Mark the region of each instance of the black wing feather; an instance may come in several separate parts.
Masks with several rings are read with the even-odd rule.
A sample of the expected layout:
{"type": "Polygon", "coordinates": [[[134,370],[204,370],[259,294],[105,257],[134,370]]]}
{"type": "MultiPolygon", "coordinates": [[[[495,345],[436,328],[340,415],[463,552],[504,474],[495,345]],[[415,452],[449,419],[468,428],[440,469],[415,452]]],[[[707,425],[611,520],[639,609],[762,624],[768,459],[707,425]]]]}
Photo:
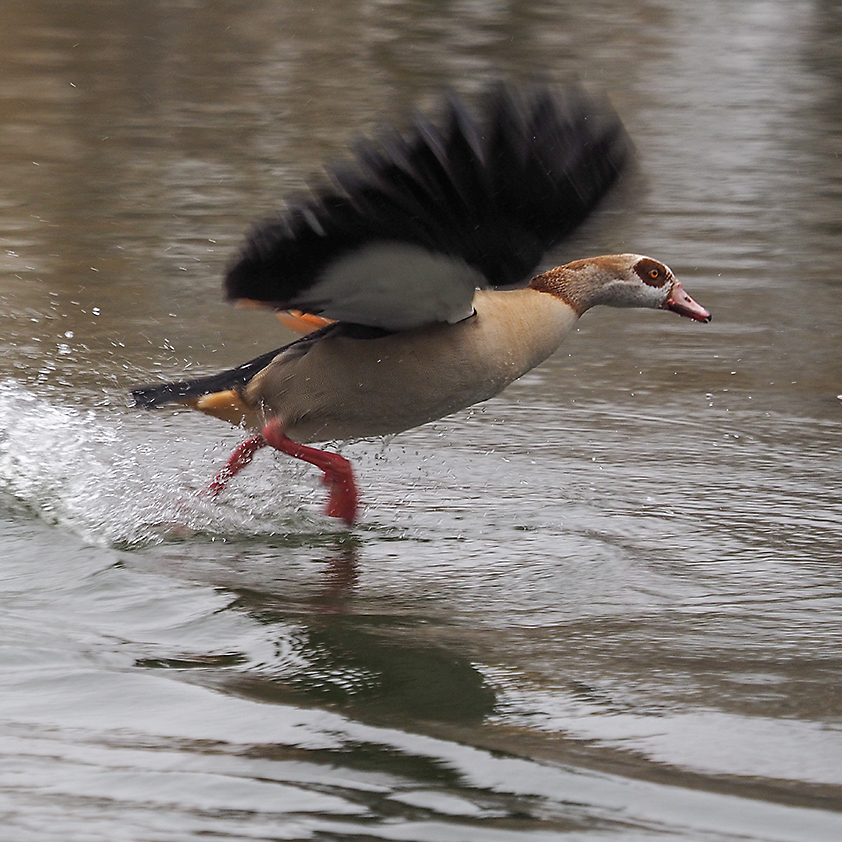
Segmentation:
{"type": "MultiPolygon", "coordinates": [[[[607,103],[595,101],[576,86],[557,94],[542,86],[522,92],[501,84],[486,98],[477,118],[471,117],[463,103],[451,94],[438,124],[418,116],[404,135],[392,131],[375,140],[357,142],[353,165],[334,168],[331,182],[272,219],[259,223],[251,232],[240,256],[227,273],[225,284],[228,299],[252,299],[282,307],[295,305],[331,265],[360,249],[379,242],[408,244],[461,261],[476,270],[492,288],[526,284],[545,252],[583,221],[611,186],[627,158],[630,147],[619,119],[607,103]]],[[[426,295],[423,278],[402,277],[402,294],[421,298],[426,295]]]]}

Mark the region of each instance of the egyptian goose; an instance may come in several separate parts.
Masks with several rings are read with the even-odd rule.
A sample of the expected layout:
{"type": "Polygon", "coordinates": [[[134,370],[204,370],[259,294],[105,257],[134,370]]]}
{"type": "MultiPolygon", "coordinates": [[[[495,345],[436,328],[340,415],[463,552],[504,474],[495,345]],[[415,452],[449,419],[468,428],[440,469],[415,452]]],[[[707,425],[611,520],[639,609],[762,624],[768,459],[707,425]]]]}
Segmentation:
{"type": "Polygon", "coordinates": [[[667,265],[640,254],[617,254],[578,260],[529,278],[544,254],[585,218],[611,186],[629,155],[629,143],[616,113],[575,87],[553,95],[546,87],[519,91],[501,85],[488,95],[476,119],[456,97],[449,97],[437,125],[417,116],[405,133],[390,131],[355,146],[355,165],[332,168],[330,184],[256,226],[224,281],[229,300],[257,302],[280,311],[301,311],[285,319],[311,333],[221,375],[133,389],[137,405],[185,404],[256,432],[239,446],[209,488],[216,495],[264,444],[321,468],[330,491],[327,513],[353,523],[359,500],[350,463],[340,455],[308,446],[313,442],[354,439],[398,433],[492,397],[553,353],[584,311],[597,304],[667,309],[701,322],[711,320],[708,312],[688,296],[667,265]]]}

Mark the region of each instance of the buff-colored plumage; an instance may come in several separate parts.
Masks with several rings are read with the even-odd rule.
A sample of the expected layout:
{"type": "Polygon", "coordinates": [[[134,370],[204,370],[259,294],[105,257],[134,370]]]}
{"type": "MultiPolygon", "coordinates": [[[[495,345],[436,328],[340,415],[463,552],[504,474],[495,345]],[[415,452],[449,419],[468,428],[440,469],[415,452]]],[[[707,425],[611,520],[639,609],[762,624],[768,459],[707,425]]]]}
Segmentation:
{"type": "Polygon", "coordinates": [[[589,214],[615,179],[629,151],[620,121],[604,103],[596,103],[574,88],[557,97],[543,89],[523,94],[502,87],[492,96],[480,121],[474,123],[460,102],[451,99],[441,129],[420,120],[407,136],[393,135],[357,148],[359,171],[335,170],[333,183],[281,216],[258,224],[225,280],[228,297],[299,313],[283,317],[287,324],[313,333],[220,375],[136,389],[134,398],[145,407],[177,402],[257,432],[234,453],[210,488],[217,494],[264,444],[320,467],[330,488],[329,512],[351,523],[356,516],[357,492],[349,462],[340,456],[311,447],[308,443],[396,434],[490,398],[552,354],[581,315],[594,305],[669,309],[702,322],[711,317],[685,293],[668,266],[640,254],[616,254],[578,260],[530,278],[540,256],[589,214]]]}

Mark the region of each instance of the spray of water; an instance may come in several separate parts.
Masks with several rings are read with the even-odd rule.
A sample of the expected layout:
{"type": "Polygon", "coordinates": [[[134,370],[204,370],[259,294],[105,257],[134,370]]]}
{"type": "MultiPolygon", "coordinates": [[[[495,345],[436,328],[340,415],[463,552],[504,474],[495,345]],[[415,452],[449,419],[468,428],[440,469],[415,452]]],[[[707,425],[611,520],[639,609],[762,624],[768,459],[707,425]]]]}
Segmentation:
{"type": "Polygon", "coordinates": [[[89,409],[65,405],[30,391],[14,380],[0,381],[0,493],[10,505],[20,506],[96,545],[134,546],[201,535],[213,540],[285,532],[302,526],[302,520],[314,517],[303,513],[310,479],[295,465],[280,465],[266,453],[245,480],[234,485],[218,500],[210,499],[202,490],[235,439],[218,427],[207,433],[177,416],[156,417],[154,425],[134,418],[128,425],[125,410],[89,409]]]}

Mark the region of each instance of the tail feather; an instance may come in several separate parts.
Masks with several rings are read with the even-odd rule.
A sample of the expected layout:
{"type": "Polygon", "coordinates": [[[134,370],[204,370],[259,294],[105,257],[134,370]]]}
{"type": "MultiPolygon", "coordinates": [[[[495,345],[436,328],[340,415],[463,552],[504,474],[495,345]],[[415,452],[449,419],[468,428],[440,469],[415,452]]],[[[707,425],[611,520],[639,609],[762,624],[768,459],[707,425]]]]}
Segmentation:
{"type": "Polygon", "coordinates": [[[140,386],[130,390],[136,406],[149,409],[175,403],[187,403],[206,395],[228,390],[237,390],[249,382],[255,374],[271,362],[286,346],[282,346],[235,368],[215,374],[193,379],[140,386]]]}
{"type": "Polygon", "coordinates": [[[194,405],[197,399],[220,392],[239,391],[261,370],[271,363],[280,353],[295,349],[304,354],[316,342],[329,336],[342,335],[363,339],[381,336],[387,331],[350,324],[327,321],[323,326],[317,327],[318,322],[323,320],[317,320],[307,326],[310,332],[280,347],[259,356],[234,368],[212,375],[186,380],[146,385],[133,388],[131,393],[137,406],[149,409],[175,403],[194,405]]]}

